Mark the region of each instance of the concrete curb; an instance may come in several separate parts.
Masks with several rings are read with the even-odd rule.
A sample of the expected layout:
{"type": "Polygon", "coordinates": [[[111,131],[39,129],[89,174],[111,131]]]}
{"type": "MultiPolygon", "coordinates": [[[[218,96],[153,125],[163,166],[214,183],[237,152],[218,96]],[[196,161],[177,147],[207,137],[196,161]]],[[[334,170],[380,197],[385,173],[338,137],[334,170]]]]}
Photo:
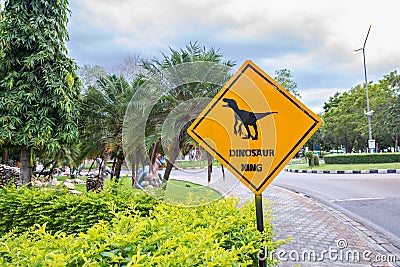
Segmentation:
{"type": "Polygon", "coordinates": [[[323,174],[371,174],[369,173],[376,174],[396,174],[396,173],[400,174],[400,169],[381,169],[361,170],[330,170],[332,171],[324,170],[301,170],[286,168],[283,170],[287,172],[298,173],[302,173],[323,174]]]}

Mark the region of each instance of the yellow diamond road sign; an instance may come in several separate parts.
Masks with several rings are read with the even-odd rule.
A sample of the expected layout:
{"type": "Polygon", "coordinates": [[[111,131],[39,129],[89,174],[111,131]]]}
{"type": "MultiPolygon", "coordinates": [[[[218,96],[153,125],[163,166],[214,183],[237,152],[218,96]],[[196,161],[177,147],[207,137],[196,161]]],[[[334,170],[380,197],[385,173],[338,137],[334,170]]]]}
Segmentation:
{"type": "Polygon", "coordinates": [[[259,194],[266,188],[317,129],[322,124],[321,119],[251,61],[247,60],[201,113],[188,129],[188,133],[223,165],[227,168],[242,182],[255,193],[259,194]]]}

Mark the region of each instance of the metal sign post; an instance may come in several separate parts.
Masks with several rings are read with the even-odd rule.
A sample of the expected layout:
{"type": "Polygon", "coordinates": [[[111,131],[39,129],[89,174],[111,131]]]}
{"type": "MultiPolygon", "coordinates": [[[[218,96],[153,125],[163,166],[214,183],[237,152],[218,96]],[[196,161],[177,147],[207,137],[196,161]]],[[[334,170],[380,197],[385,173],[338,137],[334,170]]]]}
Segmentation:
{"type": "MultiPolygon", "coordinates": [[[[256,215],[257,226],[257,230],[261,232],[262,234],[264,231],[263,211],[262,197],[262,193],[258,193],[260,194],[255,194],[256,215]]],[[[259,267],[266,267],[266,260],[267,256],[266,254],[265,247],[261,247],[258,255],[259,261],[259,267]]]]}

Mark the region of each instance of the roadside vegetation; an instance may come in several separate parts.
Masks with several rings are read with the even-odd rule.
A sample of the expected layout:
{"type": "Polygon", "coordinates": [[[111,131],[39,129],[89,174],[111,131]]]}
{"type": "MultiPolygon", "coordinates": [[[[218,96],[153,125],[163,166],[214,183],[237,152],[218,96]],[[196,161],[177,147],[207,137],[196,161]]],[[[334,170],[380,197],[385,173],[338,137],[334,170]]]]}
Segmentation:
{"type": "Polygon", "coordinates": [[[364,153],[342,154],[325,154],[321,160],[317,155],[310,151],[305,153],[306,157],[292,159],[286,168],[301,170],[309,169],[322,170],[393,170],[400,169],[400,153],[364,153]]]}
{"type": "MultiPolygon", "coordinates": [[[[201,266],[206,265],[227,266],[257,266],[259,248],[264,246],[271,252],[285,241],[274,242],[270,213],[265,214],[265,230],[262,235],[256,228],[254,221],[255,216],[254,203],[247,203],[238,209],[238,200],[230,198],[212,202],[205,205],[189,208],[163,204],[141,191],[128,190],[124,187],[113,186],[99,193],[86,193],[82,195],[73,195],[65,190],[23,189],[7,188],[0,191],[0,211],[3,216],[0,225],[0,266],[40,266],[44,265],[71,266],[201,266]]],[[[268,258],[268,267],[275,263],[268,258]]]]}
{"type": "MultiPolygon", "coordinates": [[[[185,156],[199,146],[186,132],[188,123],[175,132],[172,141],[179,145],[169,150],[169,137],[162,136],[163,124],[168,116],[188,101],[199,98],[213,98],[222,86],[196,80],[186,84],[180,84],[170,90],[157,95],[159,101],[152,107],[148,120],[144,123],[144,136],[139,145],[134,144],[131,151],[125,151],[122,142],[125,115],[132,97],[146,81],[166,70],[184,63],[209,62],[225,66],[224,78],[229,79],[229,68],[235,66],[235,62],[225,59],[221,51],[192,42],[180,49],[169,48],[167,52],[151,59],[144,59],[134,53],[108,71],[102,66],[92,65],[79,66],[68,56],[66,44],[68,40],[67,23],[69,19],[68,1],[32,0],[5,1],[0,13],[0,145],[1,163],[20,167],[20,188],[4,186],[0,190],[0,266],[7,266],[220,266],[258,266],[257,256],[261,246],[271,252],[284,241],[273,241],[274,234],[271,213],[265,214],[264,232],[260,233],[255,226],[254,203],[248,203],[239,208],[237,199],[222,199],[219,193],[206,187],[169,178],[174,165],[187,168],[208,166],[209,179],[213,166],[221,166],[208,153],[199,161],[181,161],[175,165],[179,155],[185,156]],[[83,179],[99,182],[91,193],[84,184],[76,185],[74,194],[61,186],[36,188],[32,184],[36,167],[41,163],[48,176],[44,183],[50,182],[56,168],[69,166],[74,176],[87,159],[100,160],[99,166],[92,168],[96,173],[83,179]],[[167,200],[177,205],[168,205],[132,187],[138,168],[154,164],[159,154],[168,156],[163,181],[169,183],[155,193],[160,200],[167,200]],[[121,168],[127,161],[132,170],[130,177],[121,175],[121,168]],[[105,179],[105,165],[112,169],[110,177],[105,179]],[[181,206],[197,206],[188,209],[181,206]]],[[[321,116],[325,123],[307,143],[311,149],[317,146],[326,151],[344,146],[347,151],[364,151],[368,138],[365,114],[365,85],[357,85],[347,92],[334,94],[325,105],[321,116]]],[[[371,109],[375,110],[372,120],[374,137],[381,148],[398,150],[400,115],[400,76],[394,70],[377,82],[369,84],[371,109]]],[[[275,71],[274,78],[297,97],[301,96],[289,69],[275,71]]],[[[346,167],[400,169],[399,162],[388,164],[347,165],[346,167]]],[[[336,165],[320,164],[317,158],[311,154],[308,163],[313,163],[315,169],[343,167],[336,165]]],[[[138,106],[145,106],[148,99],[144,97],[138,106]]],[[[2,172],[1,182],[9,175],[2,172]]],[[[268,258],[268,266],[277,264],[268,258]]],[[[68,176],[56,177],[62,181],[68,176]]]]}
{"type": "Polygon", "coordinates": [[[319,166],[309,166],[308,163],[288,165],[287,168],[296,170],[307,170],[311,169],[316,170],[325,170],[329,171],[340,170],[393,170],[400,169],[400,162],[396,163],[386,163],[364,164],[328,164],[322,163],[321,162],[319,166]]]}
{"type": "MultiPolygon", "coordinates": [[[[307,144],[310,150],[318,150],[325,151],[343,149],[348,153],[367,152],[368,140],[368,134],[367,117],[364,113],[366,110],[366,92],[365,84],[359,84],[350,89],[346,92],[341,93],[337,93],[330,97],[328,101],[324,103],[324,110],[320,115],[324,123],[310,139],[307,144]]],[[[400,130],[400,76],[396,70],[384,75],[378,82],[370,82],[368,86],[369,92],[370,109],[374,111],[371,117],[372,136],[376,141],[376,152],[400,152],[399,148],[400,130]]]]}

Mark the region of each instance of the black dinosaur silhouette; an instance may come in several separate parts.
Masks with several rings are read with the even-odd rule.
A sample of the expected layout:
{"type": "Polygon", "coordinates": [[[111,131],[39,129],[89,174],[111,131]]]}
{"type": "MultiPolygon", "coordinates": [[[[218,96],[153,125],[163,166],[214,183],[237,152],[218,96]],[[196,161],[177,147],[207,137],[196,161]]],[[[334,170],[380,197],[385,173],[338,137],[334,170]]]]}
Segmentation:
{"type": "Polygon", "coordinates": [[[235,116],[234,132],[235,134],[239,133],[240,136],[242,124],[244,126],[247,132],[247,136],[243,137],[243,139],[249,139],[251,136],[252,140],[258,140],[258,136],[257,121],[260,119],[272,114],[276,114],[279,112],[274,112],[254,113],[252,112],[239,109],[239,108],[235,100],[227,98],[223,98],[223,101],[227,104],[223,107],[228,107],[232,109],[233,109],[235,116]],[[255,134],[252,136],[248,126],[252,126],[254,129],[255,134]],[[239,125],[239,130],[235,129],[238,124],[238,120],[239,120],[243,123],[239,125]]]}

